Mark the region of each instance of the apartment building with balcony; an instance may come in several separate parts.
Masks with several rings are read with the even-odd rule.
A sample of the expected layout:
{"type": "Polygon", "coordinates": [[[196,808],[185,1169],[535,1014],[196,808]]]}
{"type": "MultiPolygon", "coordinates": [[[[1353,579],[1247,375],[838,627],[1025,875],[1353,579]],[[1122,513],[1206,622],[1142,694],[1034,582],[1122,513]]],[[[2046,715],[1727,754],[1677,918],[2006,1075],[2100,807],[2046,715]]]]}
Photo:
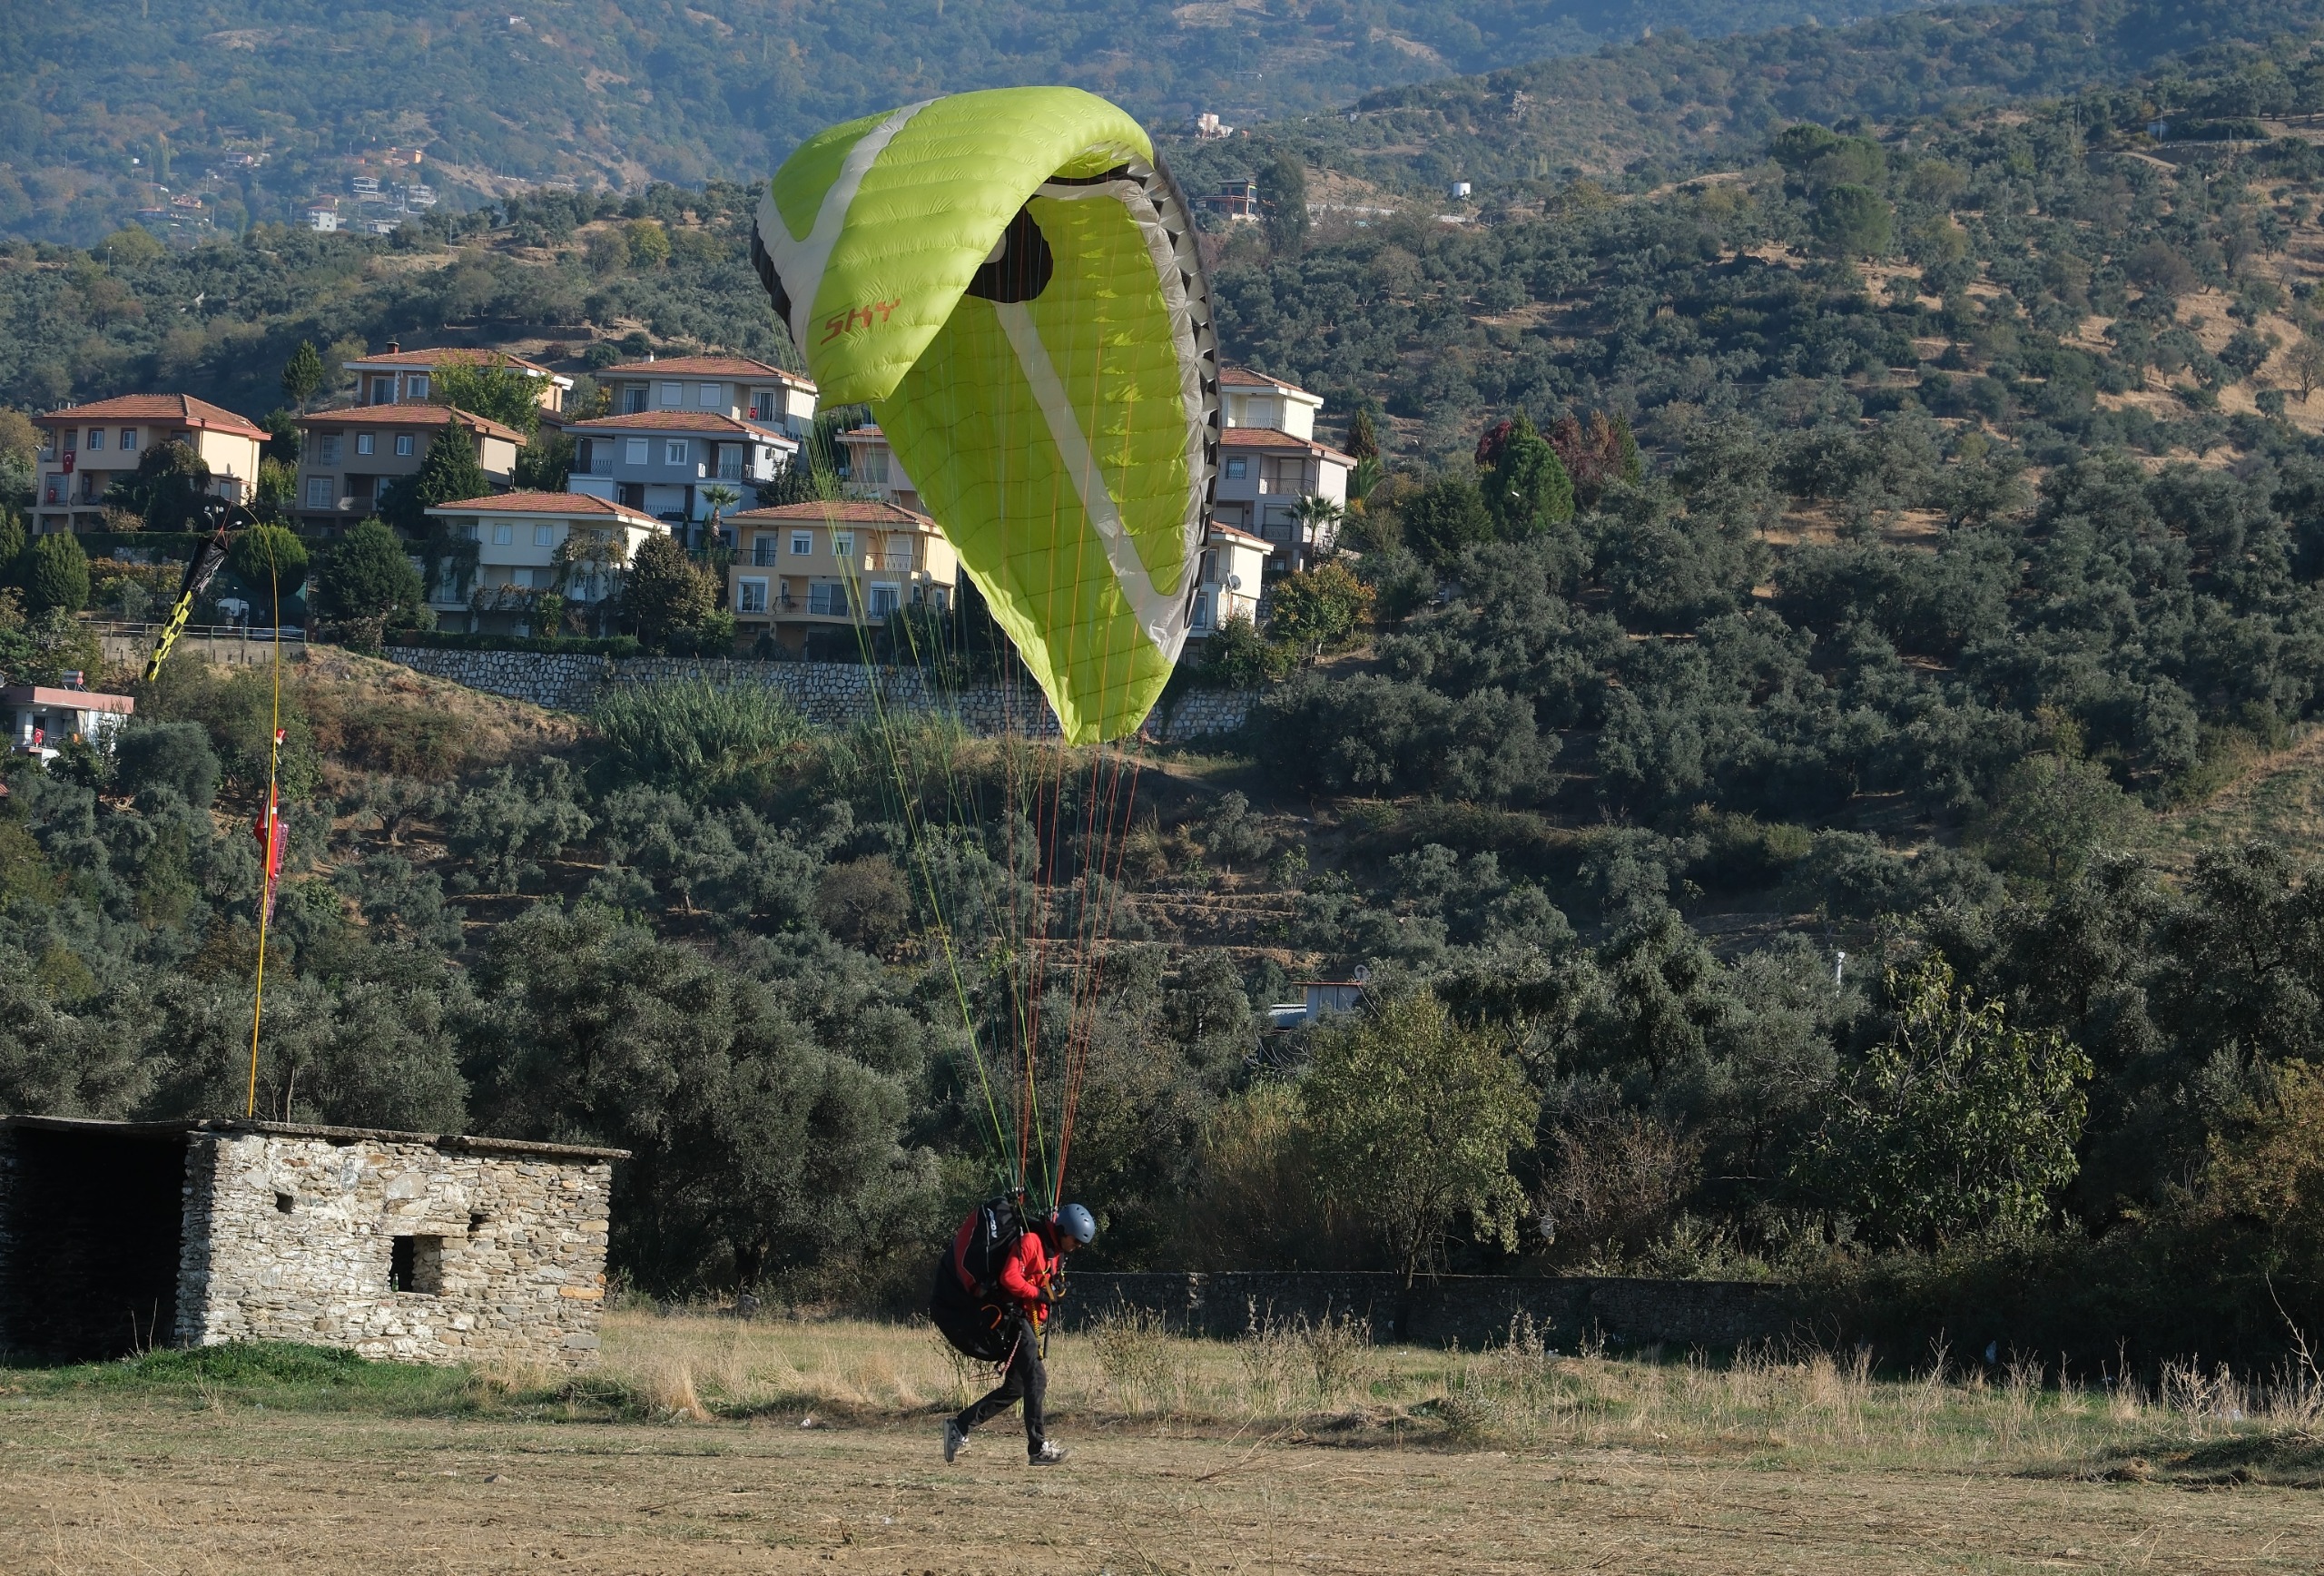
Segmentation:
{"type": "Polygon", "coordinates": [[[1264,539],[1237,529],[1213,524],[1206,534],[1196,586],[1188,633],[1191,639],[1205,638],[1238,616],[1256,625],[1270,544],[1264,539]]]}
{"type": "Polygon", "coordinates": [[[1354,458],[1328,446],[1273,428],[1232,426],[1222,432],[1212,521],[1265,541],[1269,548],[1268,576],[1303,570],[1335,549],[1336,527],[1301,517],[1302,499],[1318,497],[1344,507],[1354,458]]]}
{"type": "Polygon", "coordinates": [[[409,402],[346,407],[310,413],[298,419],[302,439],[294,514],[304,529],[332,533],[367,518],[377,511],[379,497],[389,485],[417,471],[437,436],[456,418],[468,428],[487,478],[496,486],[507,486],[525,436],[490,419],[441,406],[409,402]]]}
{"type": "Polygon", "coordinates": [[[1275,429],[1302,439],[1313,440],[1315,416],[1322,409],[1324,399],[1295,385],[1235,365],[1221,368],[1220,390],[1223,426],[1275,429]]]}
{"type": "Polygon", "coordinates": [[[713,507],[705,491],[715,483],[732,489],[747,504],[758,485],[772,481],[795,460],[801,445],[788,431],[714,409],[663,409],[566,423],[564,430],[575,439],[575,458],[567,486],[574,491],[603,498],[676,527],[689,547],[697,546],[713,507]]]}
{"type": "Polygon", "coordinates": [[[811,379],[747,357],[693,356],[611,365],[596,375],[608,391],[613,417],[667,412],[720,416],[782,432],[794,441],[805,436],[814,423],[818,387],[811,379]]]}
{"type": "Polygon", "coordinates": [[[451,366],[478,366],[505,363],[537,381],[537,401],[546,413],[561,413],[575,379],[519,357],[491,350],[455,347],[405,351],[396,340],[390,340],[385,352],[342,363],[343,369],[355,376],[359,402],[370,405],[429,401],[439,370],[451,366]]]}
{"type": "Polygon", "coordinates": [[[844,470],[843,481],[850,495],[885,503],[914,513],[922,512],[921,500],[913,483],[901,466],[882,429],[875,425],[867,425],[836,435],[844,470]]]}
{"type": "Polygon", "coordinates": [[[137,394],[69,407],[34,418],[42,435],[30,524],[34,535],[102,527],[105,493],[113,481],[134,472],[146,449],[175,440],[192,448],[211,470],[212,493],[230,501],[243,501],[252,495],[266,431],[232,411],[183,394],[137,394]]]}
{"type": "Polygon", "coordinates": [[[618,594],[624,570],[645,539],[670,527],[642,513],[587,494],[525,491],[467,499],[430,507],[428,516],[446,522],[454,537],[476,543],[474,563],[450,563],[426,595],[441,628],[455,632],[534,635],[541,596],[553,594],[591,623],[589,614],[618,594]]]}
{"type": "Polygon", "coordinates": [[[735,533],[735,557],[728,570],[728,604],[742,636],[767,635],[788,651],[852,653],[866,627],[877,627],[901,607],[926,606],[940,611],[952,606],[960,574],[957,554],[936,523],[926,516],[881,501],[858,498],[753,508],[729,517],[735,533]]]}

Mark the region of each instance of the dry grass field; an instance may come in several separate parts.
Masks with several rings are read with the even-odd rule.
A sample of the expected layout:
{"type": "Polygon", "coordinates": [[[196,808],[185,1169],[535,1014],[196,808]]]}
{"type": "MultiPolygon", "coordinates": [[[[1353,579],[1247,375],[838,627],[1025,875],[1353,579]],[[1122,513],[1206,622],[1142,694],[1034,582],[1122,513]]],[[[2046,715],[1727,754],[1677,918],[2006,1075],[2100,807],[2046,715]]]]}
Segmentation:
{"type": "Polygon", "coordinates": [[[872,1572],[1453,1571],[1915,1572],[2059,1570],[2316,1571],[2324,1566],[2324,1465],[2315,1386],[2229,1386],[2185,1369],[2162,1393],[2045,1385],[2034,1367],[1884,1379],[1828,1354],[1721,1364],[1551,1354],[1522,1339],[1488,1354],[1369,1347],[1336,1331],[1285,1330],[1233,1345],[1182,1342],[1129,1324],[1055,1345],[1055,1431],[1074,1451],[1061,1468],[1029,1470],[1018,1434],[997,1425],[950,1469],[937,1453],[937,1417],[976,1381],[921,1331],[868,1325],[750,1322],[630,1313],[609,1319],[606,1368],[587,1381],[369,1368],[332,1377],[169,1356],[100,1370],[0,1372],[0,1569],[11,1571],[868,1571],[872,1572]]]}

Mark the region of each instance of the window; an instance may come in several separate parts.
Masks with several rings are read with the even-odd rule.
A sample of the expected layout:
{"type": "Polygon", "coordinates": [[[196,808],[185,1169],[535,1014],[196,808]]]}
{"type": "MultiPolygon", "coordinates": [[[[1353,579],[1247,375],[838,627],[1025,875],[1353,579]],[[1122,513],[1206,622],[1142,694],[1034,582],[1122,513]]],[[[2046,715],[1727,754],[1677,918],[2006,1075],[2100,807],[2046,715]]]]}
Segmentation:
{"type": "Polygon", "coordinates": [[[616,502],[625,507],[636,510],[643,510],[645,504],[645,488],[642,483],[625,482],[616,484],[616,502]]]}
{"type": "Polygon", "coordinates": [[[665,439],[665,464],[682,467],[688,460],[690,449],[689,442],[684,439],[665,439]]]}
{"type": "Polygon", "coordinates": [[[793,556],[811,556],[813,550],[813,539],[811,532],[800,531],[791,534],[791,551],[793,556]]]}
{"type": "Polygon", "coordinates": [[[900,604],[900,587],[893,583],[878,583],[869,586],[869,614],[874,619],[884,619],[896,612],[900,604]]]}
{"type": "Polygon", "coordinates": [[[854,537],[852,532],[832,531],[831,539],[832,550],[834,557],[844,559],[852,556],[854,550],[854,537]]]}
{"type": "Polygon", "coordinates": [[[716,471],[721,480],[738,480],[743,478],[745,446],[738,444],[722,444],[715,446],[717,457],[716,471]]]}
{"type": "Polygon", "coordinates": [[[696,402],[703,409],[719,409],[724,404],[721,395],[721,385],[714,383],[701,383],[696,388],[696,402]]]}
{"type": "Polygon", "coordinates": [[[887,450],[881,448],[872,448],[865,451],[862,458],[863,475],[861,480],[876,485],[886,485],[890,480],[890,456],[887,450]]]}
{"type": "Polygon", "coordinates": [[[396,435],[393,452],[399,457],[411,457],[415,451],[415,435],[409,433],[396,435]]]}
{"type": "Polygon", "coordinates": [[[124,452],[136,450],[137,447],[137,430],[133,428],[124,428],[120,430],[119,440],[119,447],[124,452]]]}
{"type": "Polygon", "coordinates": [[[369,403],[377,404],[389,403],[394,400],[394,379],[390,376],[378,376],[369,379],[369,403]]]}
{"type": "Polygon", "coordinates": [[[776,562],[778,543],[774,537],[763,534],[753,537],[752,547],[753,554],[752,562],[755,566],[764,566],[776,562]]]}
{"type": "Polygon", "coordinates": [[[492,541],[494,546],[505,546],[511,545],[513,540],[513,526],[506,522],[494,525],[492,541]]]}
{"type": "Polygon", "coordinates": [[[87,449],[93,452],[103,450],[106,435],[102,428],[90,428],[87,437],[87,449]]]}
{"type": "Polygon", "coordinates": [[[768,581],[763,578],[743,578],[738,582],[737,613],[745,614],[765,614],[768,604],[768,581]]]}
{"type": "Polygon", "coordinates": [[[406,397],[416,400],[427,398],[430,390],[430,378],[427,373],[408,374],[405,379],[406,397]]]}
{"type": "Polygon", "coordinates": [[[1217,549],[1206,549],[1201,557],[1201,566],[1198,579],[1203,582],[1216,582],[1217,578],[1217,549]]]}
{"type": "Polygon", "coordinates": [[[1248,459],[1243,457],[1234,457],[1226,459],[1225,463],[1225,474],[1227,479],[1246,479],[1248,475],[1248,459]]]}
{"type": "Polygon", "coordinates": [[[318,439],[316,458],[324,463],[337,463],[340,457],[340,435],[333,433],[320,435],[318,439]]]}
{"type": "Polygon", "coordinates": [[[537,547],[554,547],[556,540],[556,527],[548,524],[536,524],[533,533],[533,545],[537,547]]]}
{"type": "Polygon", "coordinates": [[[1192,627],[1197,630],[1207,629],[1210,625],[1211,592],[1206,587],[1197,592],[1193,606],[1192,627]]]}
{"type": "Polygon", "coordinates": [[[753,394],[751,410],[753,420],[769,421],[775,419],[773,393],[768,391],[757,391],[753,394]]]}
{"type": "Polygon", "coordinates": [[[355,444],[355,453],[359,456],[370,456],[376,453],[376,434],[369,432],[356,434],[355,444]]]}
{"type": "Polygon", "coordinates": [[[649,463],[649,451],[650,440],[641,438],[631,438],[625,440],[625,458],[627,464],[635,466],[642,466],[649,463]]]}
{"type": "Polygon", "coordinates": [[[625,414],[640,413],[646,409],[647,390],[644,385],[625,385],[621,392],[621,413],[625,414]]]}
{"type": "Polygon", "coordinates": [[[333,478],[326,476],[310,476],[306,485],[306,507],[310,508],[328,509],[334,506],[336,497],[333,478]]]}
{"type": "Polygon", "coordinates": [[[398,1235],[391,1238],[389,1289],[398,1294],[440,1295],[442,1291],[443,1238],[439,1236],[420,1236],[398,1235]]]}
{"type": "Polygon", "coordinates": [[[683,403],[683,385],[675,381],[660,383],[658,390],[658,403],[664,407],[677,407],[683,403]]]}
{"type": "Polygon", "coordinates": [[[816,582],[810,586],[809,613],[827,616],[846,616],[849,613],[847,587],[843,582],[816,582]]]}

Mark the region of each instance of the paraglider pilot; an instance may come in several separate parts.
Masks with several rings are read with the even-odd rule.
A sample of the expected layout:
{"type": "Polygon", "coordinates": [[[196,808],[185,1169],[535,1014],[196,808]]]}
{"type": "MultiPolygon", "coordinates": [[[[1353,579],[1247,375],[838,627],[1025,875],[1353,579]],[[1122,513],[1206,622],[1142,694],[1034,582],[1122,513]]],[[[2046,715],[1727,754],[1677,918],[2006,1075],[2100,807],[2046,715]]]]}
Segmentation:
{"type": "MultiPolygon", "coordinates": [[[[1097,1225],[1089,1210],[1078,1204],[1070,1204],[1026,1227],[1000,1256],[988,1285],[990,1297],[978,1311],[984,1334],[1007,1342],[1005,1363],[1000,1384],[944,1424],[943,1453],[946,1463],[953,1463],[972,1430],[1022,1401],[1029,1463],[1042,1466],[1061,1461],[1067,1453],[1046,1437],[1043,1407],[1047,1378],[1041,1354],[1041,1332],[1054,1305],[1063,1257],[1093,1241],[1097,1225]]],[[[940,1270],[940,1280],[963,1259],[957,1246],[940,1270]]],[[[960,1345],[940,1305],[937,1310],[940,1326],[960,1345]]],[[[963,1236],[978,1230],[981,1210],[962,1226],[963,1236]]],[[[952,1284],[974,1293],[976,1283],[956,1276],[952,1284]]],[[[997,1343],[970,1354],[992,1356],[997,1343]]]]}

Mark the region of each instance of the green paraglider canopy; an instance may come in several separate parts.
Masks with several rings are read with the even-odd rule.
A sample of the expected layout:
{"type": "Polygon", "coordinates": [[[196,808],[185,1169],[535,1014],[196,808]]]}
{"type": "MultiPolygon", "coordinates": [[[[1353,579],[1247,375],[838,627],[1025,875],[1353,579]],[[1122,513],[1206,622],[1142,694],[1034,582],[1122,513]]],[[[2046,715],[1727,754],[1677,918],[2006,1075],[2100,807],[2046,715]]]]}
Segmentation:
{"type": "Polygon", "coordinates": [[[870,403],[929,512],[940,522],[1074,744],[1133,734],[1160,694],[1186,638],[1215,473],[1219,421],[1217,353],[1190,213],[1141,127],[1118,107],[1077,88],[991,90],[932,100],[829,129],[800,146],[774,177],[758,212],[753,258],[828,404],[870,403]]]}

